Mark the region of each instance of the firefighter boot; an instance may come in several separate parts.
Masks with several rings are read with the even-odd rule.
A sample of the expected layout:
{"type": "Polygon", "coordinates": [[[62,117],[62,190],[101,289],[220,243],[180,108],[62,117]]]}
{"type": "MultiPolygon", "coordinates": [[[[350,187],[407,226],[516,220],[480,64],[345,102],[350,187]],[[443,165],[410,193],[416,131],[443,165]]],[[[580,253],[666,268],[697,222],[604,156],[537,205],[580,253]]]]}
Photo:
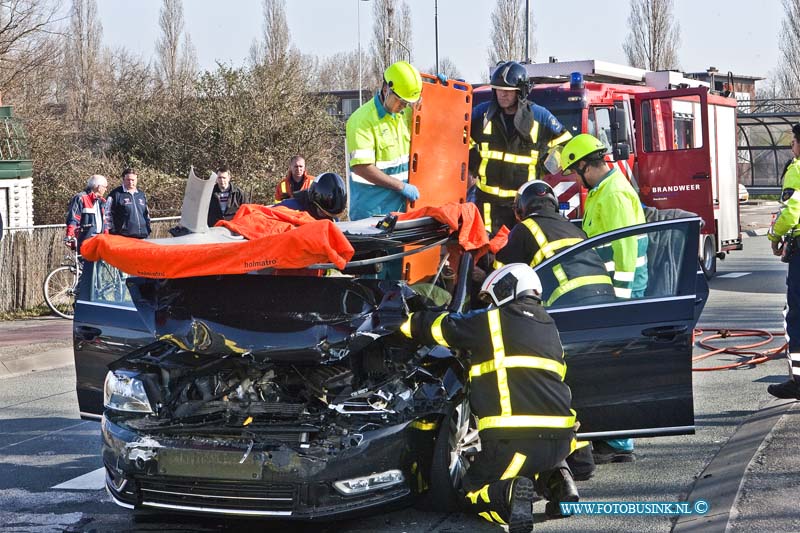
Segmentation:
{"type": "Polygon", "coordinates": [[[483,518],[499,525],[507,525],[509,533],[529,533],[533,528],[533,522],[532,505],[535,492],[533,482],[529,479],[520,477],[498,481],[484,486],[479,490],[467,493],[465,510],[476,513],[483,518]]]}
{"type": "Polygon", "coordinates": [[[572,475],[569,468],[562,467],[556,470],[552,471],[546,481],[545,496],[548,500],[545,507],[545,512],[548,518],[564,518],[571,515],[562,513],[560,503],[563,502],[579,502],[579,494],[572,475]]]}
{"type": "Polygon", "coordinates": [[[800,399],[800,385],[794,379],[790,379],[780,384],[770,384],[767,391],[774,397],[782,399],[800,399]]]}

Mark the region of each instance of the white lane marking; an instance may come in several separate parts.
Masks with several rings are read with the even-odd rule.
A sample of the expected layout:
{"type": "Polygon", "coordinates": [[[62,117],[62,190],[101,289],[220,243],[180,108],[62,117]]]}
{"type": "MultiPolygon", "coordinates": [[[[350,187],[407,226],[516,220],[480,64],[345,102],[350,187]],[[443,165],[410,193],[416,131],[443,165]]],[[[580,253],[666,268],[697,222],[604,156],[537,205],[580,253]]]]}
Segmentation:
{"type": "Polygon", "coordinates": [[[105,468],[101,466],[101,468],[67,481],[58,485],[52,487],[52,489],[71,490],[102,490],[105,486],[105,468]]]}
{"type": "Polygon", "coordinates": [[[745,276],[750,274],[750,272],[734,272],[716,276],[719,278],[737,278],[745,276]]]}

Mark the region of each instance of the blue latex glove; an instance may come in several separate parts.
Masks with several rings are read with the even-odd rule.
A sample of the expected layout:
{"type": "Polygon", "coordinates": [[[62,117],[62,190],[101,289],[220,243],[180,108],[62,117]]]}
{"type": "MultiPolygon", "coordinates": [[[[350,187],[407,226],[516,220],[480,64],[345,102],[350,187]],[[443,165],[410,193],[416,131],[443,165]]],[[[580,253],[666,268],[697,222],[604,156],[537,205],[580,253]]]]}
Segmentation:
{"type": "Polygon", "coordinates": [[[404,183],[401,193],[404,197],[410,201],[415,201],[419,198],[420,194],[417,187],[409,183],[404,183]]]}
{"type": "Polygon", "coordinates": [[[438,80],[444,85],[446,86],[448,84],[448,80],[447,76],[441,73],[440,72],[437,76],[438,80]]]}

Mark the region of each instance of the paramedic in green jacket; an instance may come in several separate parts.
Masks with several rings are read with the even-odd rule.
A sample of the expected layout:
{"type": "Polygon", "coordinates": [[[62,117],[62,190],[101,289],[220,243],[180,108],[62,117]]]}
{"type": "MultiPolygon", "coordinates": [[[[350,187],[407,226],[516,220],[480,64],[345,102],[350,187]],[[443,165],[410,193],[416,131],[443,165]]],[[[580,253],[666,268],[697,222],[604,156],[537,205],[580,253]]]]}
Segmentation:
{"type": "MultiPolygon", "coordinates": [[[[634,225],[645,223],[644,212],[638,195],[627,179],[616,167],[610,169],[604,158],[606,147],[601,141],[589,134],[581,134],[569,141],[560,156],[564,175],[575,173],[581,178],[582,183],[589,191],[584,205],[583,230],[589,237],[634,225]]],[[[616,297],[626,299],[643,297],[647,284],[647,235],[639,235],[614,241],[609,250],[601,247],[597,250],[606,263],[606,268],[612,276],[616,297]]]]}
{"type": "MultiPolygon", "coordinates": [[[[597,138],[588,134],[579,134],[565,145],[560,157],[564,175],[577,174],[585,187],[589,190],[584,207],[583,229],[589,238],[604,233],[634,225],[645,223],[644,212],[638,195],[624,175],[615,167],[611,169],[605,160],[606,146],[597,138]]],[[[647,235],[643,234],[615,240],[610,246],[596,248],[605,263],[606,269],[611,276],[616,297],[622,299],[640,298],[644,295],[647,284],[647,235]]],[[[596,463],[601,464],[611,462],[629,462],[634,460],[632,439],[614,439],[606,441],[593,441],[593,455],[596,463]]]]}
{"type": "Polygon", "coordinates": [[[405,211],[406,201],[416,201],[419,197],[419,190],[408,182],[410,143],[410,123],[413,111],[411,106],[420,100],[423,79],[417,69],[407,62],[398,61],[387,68],[384,74],[384,82],[380,91],[369,101],[365,103],[351,115],[346,124],[346,139],[350,169],[350,195],[349,220],[357,220],[376,215],[384,215],[394,211],[405,211]]]}

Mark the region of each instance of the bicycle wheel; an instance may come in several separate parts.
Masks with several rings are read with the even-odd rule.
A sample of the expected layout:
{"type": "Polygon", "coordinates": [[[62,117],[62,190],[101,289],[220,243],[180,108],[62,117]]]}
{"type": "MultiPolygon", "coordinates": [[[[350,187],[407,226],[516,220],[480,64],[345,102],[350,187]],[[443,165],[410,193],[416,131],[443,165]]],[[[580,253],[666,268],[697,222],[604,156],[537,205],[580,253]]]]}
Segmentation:
{"type": "Polygon", "coordinates": [[[45,301],[52,311],[59,316],[66,319],[72,319],[74,315],[74,302],[78,280],[77,271],[75,267],[67,266],[62,266],[50,272],[45,280],[43,288],[45,301]]]}

